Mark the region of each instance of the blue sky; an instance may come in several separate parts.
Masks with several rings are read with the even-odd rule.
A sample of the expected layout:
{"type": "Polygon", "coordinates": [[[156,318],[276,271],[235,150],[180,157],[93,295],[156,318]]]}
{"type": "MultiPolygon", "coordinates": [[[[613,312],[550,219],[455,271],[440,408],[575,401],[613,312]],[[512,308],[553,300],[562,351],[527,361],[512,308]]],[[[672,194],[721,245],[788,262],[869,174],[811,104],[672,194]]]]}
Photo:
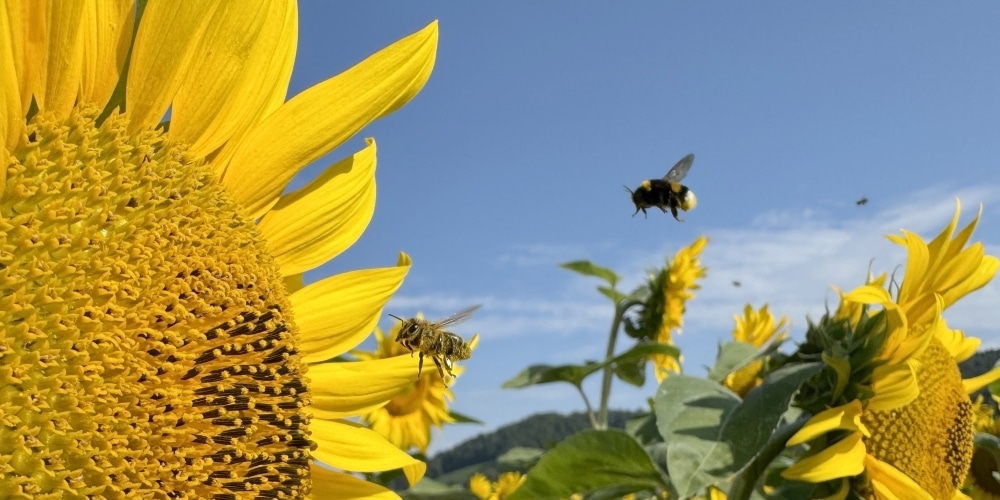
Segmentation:
{"type": "MultiPolygon", "coordinates": [[[[565,364],[603,356],[611,310],[592,282],[557,268],[560,262],[586,258],[614,269],[627,278],[622,289],[632,289],[650,269],[703,233],[711,239],[702,259],[710,274],[688,308],[679,342],[687,374],[703,374],[719,342],[730,338],[734,316],[747,302],[789,315],[795,338],[802,338],[806,315],[820,316],[833,284],[848,289],[861,283],[872,258],[874,271],[894,271],[904,254],[882,237],[903,227],[932,238],[950,219],[956,195],[964,203],[963,223],[984,203],[984,219],[976,235],[992,254],[1000,251],[1000,65],[1000,3],[844,2],[834,4],[647,2],[577,4],[550,2],[306,2],[300,4],[300,45],[291,87],[294,94],[339,72],[435,19],[440,21],[438,60],[429,84],[409,105],[376,123],[303,174],[303,179],[360,148],[364,136],[378,139],[378,199],[374,218],[360,241],[346,253],[306,277],[313,279],[352,269],[393,265],[400,250],[411,254],[415,264],[386,312],[435,318],[479,302],[484,307],[456,332],[481,334],[481,343],[455,387],[455,410],[483,420],[487,426],[450,426],[433,438],[432,454],[474,435],[541,411],[578,411],[584,407],[572,388],[554,385],[514,391],[500,389],[501,383],[532,363],[565,364]],[[699,206],[680,223],[658,212],[636,217],[623,184],[633,187],[645,178],[662,176],[673,163],[690,151],[698,156],[686,182],[698,195],[699,206]],[[853,203],[864,195],[871,200],[864,208],[853,203]]],[[[994,283],[948,311],[949,325],[984,339],[984,345],[1000,346],[1000,287],[994,283]]],[[[616,384],[612,406],[638,409],[656,389],[652,380],[642,389],[616,384]]],[[[589,397],[598,398],[594,377],[589,397]]]]}

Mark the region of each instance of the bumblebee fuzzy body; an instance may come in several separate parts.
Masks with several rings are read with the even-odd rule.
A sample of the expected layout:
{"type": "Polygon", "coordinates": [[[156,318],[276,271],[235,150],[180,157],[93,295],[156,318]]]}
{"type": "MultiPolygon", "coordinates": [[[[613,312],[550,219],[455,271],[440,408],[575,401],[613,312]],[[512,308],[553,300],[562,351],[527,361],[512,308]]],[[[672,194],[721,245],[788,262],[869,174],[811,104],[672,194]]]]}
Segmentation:
{"type": "Polygon", "coordinates": [[[678,215],[678,210],[689,211],[698,204],[694,192],[680,182],[685,176],[693,163],[694,155],[690,154],[683,158],[661,179],[649,179],[644,181],[634,190],[625,187],[630,192],[635,208],[634,216],[640,211],[647,215],[646,209],[655,207],[666,213],[668,209],[676,220],[683,222],[678,215]]]}
{"type": "Polygon", "coordinates": [[[419,318],[413,318],[405,319],[393,316],[402,322],[395,340],[408,349],[412,353],[419,353],[418,379],[422,370],[423,360],[426,355],[433,360],[443,381],[447,381],[445,374],[445,369],[450,376],[454,376],[452,372],[454,361],[470,359],[472,352],[472,348],[462,337],[445,329],[445,328],[459,323],[470,317],[473,312],[481,306],[477,305],[463,310],[437,322],[432,322],[419,318]]]}

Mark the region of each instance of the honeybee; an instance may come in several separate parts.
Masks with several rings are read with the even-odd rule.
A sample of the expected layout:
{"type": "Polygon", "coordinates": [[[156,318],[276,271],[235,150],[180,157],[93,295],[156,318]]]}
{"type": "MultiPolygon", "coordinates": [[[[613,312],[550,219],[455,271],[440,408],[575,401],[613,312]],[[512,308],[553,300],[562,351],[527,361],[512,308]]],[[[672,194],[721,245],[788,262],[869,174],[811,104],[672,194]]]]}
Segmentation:
{"type": "Polygon", "coordinates": [[[395,340],[411,351],[411,357],[414,352],[419,352],[418,379],[422,370],[423,359],[425,355],[431,358],[437,367],[443,381],[447,381],[444,373],[445,369],[453,377],[452,369],[454,360],[465,360],[471,357],[472,349],[468,343],[460,336],[444,329],[447,327],[456,325],[468,319],[482,305],[474,305],[436,322],[430,322],[424,319],[416,318],[405,319],[389,314],[394,318],[401,321],[401,326],[395,340]]]}
{"type": "Polygon", "coordinates": [[[694,193],[686,186],[679,182],[684,179],[693,163],[695,155],[689,154],[675,164],[662,179],[648,179],[644,181],[633,191],[626,186],[625,188],[631,195],[636,208],[633,217],[641,210],[647,216],[646,208],[658,207],[666,214],[668,207],[676,220],[683,222],[678,216],[678,209],[685,211],[693,209],[697,203],[694,193]]]}

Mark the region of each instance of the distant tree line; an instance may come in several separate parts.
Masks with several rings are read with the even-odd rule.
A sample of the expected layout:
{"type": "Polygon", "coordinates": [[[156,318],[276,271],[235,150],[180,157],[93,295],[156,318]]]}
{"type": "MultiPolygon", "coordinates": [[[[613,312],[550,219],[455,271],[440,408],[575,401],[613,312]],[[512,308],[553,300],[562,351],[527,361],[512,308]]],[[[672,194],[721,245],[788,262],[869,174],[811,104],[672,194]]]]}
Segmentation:
{"type": "MultiPolygon", "coordinates": [[[[472,465],[492,461],[515,447],[549,448],[565,438],[580,431],[591,428],[591,424],[585,413],[580,412],[568,415],[553,413],[536,414],[518,422],[501,427],[493,432],[481,434],[466,441],[449,450],[437,454],[427,462],[427,476],[433,478],[472,465]]],[[[628,411],[610,410],[609,415],[609,427],[623,429],[626,421],[640,414],[638,411],[628,411]]]]}

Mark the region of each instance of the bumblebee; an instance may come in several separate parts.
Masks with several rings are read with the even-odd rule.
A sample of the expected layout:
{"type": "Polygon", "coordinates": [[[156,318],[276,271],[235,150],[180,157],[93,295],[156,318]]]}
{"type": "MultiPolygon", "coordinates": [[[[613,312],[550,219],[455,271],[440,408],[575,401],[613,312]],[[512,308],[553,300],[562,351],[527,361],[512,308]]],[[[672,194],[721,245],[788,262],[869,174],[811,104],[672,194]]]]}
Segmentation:
{"type": "Polygon", "coordinates": [[[420,318],[405,319],[389,314],[394,318],[401,321],[401,326],[394,340],[410,350],[412,356],[414,352],[419,352],[418,379],[422,370],[423,361],[425,356],[430,357],[434,362],[443,380],[447,386],[444,370],[452,377],[453,362],[457,360],[465,360],[471,358],[472,348],[462,337],[444,329],[447,327],[456,325],[471,317],[472,313],[482,306],[476,305],[462,310],[448,317],[433,323],[420,318]]]}
{"type": "Polygon", "coordinates": [[[694,193],[686,186],[679,182],[684,179],[693,163],[695,155],[689,154],[676,163],[662,179],[649,179],[644,181],[633,191],[626,186],[625,188],[631,195],[636,208],[633,217],[641,210],[647,216],[646,209],[654,207],[660,208],[665,214],[668,208],[676,220],[683,222],[678,216],[678,209],[688,211],[694,208],[697,203],[694,193]]]}

